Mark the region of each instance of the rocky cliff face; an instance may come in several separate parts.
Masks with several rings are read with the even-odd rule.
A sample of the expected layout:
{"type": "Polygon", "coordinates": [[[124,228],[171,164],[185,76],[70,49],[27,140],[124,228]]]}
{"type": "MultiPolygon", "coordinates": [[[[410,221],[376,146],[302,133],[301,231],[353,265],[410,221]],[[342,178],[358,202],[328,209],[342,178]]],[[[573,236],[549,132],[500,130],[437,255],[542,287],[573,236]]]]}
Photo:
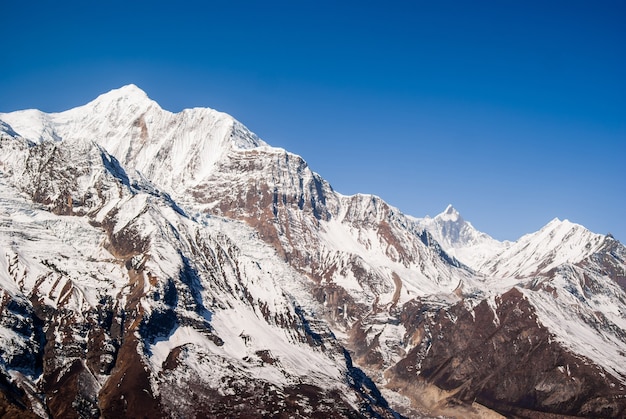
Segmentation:
{"type": "Polygon", "coordinates": [[[0,255],[0,409],[53,417],[265,417],[390,417],[394,416],[533,417],[556,415],[618,417],[626,414],[626,339],[625,248],[611,237],[596,235],[575,224],[556,220],[518,242],[502,244],[475,230],[451,207],[433,219],[414,219],[371,195],[342,196],[298,156],[266,144],[229,116],[203,108],[169,114],[133,85],[105,94],[86,106],[55,115],[29,111],[0,115],[0,238],[5,255],[0,255]]]}

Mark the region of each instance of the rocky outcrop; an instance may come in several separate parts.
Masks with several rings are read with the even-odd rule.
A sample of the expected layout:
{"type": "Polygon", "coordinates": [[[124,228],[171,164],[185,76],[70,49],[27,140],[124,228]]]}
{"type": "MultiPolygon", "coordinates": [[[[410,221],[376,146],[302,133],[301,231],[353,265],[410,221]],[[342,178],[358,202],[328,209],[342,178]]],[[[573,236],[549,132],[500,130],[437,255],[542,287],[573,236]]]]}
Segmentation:
{"type": "Polygon", "coordinates": [[[566,350],[540,322],[532,306],[521,291],[514,288],[496,298],[492,306],[486,300],[469,310],[462,302],[448,308],[436,308],[419,303],[406,306],[402,316],[417,343],[402,361],[389,370],[388,376],[396,387],[406,388],[408,383],[418,378],[447,392],[446,404],[478,402],[509,417],[516,416],[551,414],[591,417],[620,417],[625,413],[624,383],[606,374],[591,362],[566,350]]]}

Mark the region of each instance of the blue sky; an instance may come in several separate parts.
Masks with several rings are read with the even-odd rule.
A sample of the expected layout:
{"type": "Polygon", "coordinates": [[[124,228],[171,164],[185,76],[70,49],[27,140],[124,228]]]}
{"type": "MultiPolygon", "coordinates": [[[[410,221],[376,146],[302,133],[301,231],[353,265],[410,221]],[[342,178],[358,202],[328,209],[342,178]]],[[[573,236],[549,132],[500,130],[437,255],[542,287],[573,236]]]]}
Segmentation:
{"type": "Polygon", "coordinates": [[[0,0],[3,18],[0,60],[0,113],[29,107],[56,112],[86,103],[105,91],[135,82],[166,109],[176,112],[187,107],[208,106],[231,114],[271,144],[299,154],[340,193],[373,193],[414,216],[437,215],[451,202],[474,226],[498,239],[513,239],[538,229],[555,217],[579,223],[598,233],[610,232],[623,242],[626,233],[626,1],[389,1],[385,2],[273,1],[186,1],[32,2],[0,0]]]}

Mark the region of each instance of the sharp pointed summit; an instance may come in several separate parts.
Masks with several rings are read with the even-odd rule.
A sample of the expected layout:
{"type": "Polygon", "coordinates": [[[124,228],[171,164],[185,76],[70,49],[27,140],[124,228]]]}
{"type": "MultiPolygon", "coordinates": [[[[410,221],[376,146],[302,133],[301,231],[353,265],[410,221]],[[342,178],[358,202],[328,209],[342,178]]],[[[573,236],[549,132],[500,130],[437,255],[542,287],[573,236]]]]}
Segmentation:
{"type": "Polygon", "coordinates": [[[447,253],[455,257],[465,264],[475,269],[483,263],[488,258],[502,250],[508,244],[497,241],[485,233],[479,231],[469,222],[463,219],[458,210],[450,204],[446,207],[445,211],[432,218],[427,217],[418,220],[418,224],[432,235],[437,240],[447,253]]]}
{"type": "Polygon", "coordinates": [[[449,204],[444,212],[444,213],[449,215],[456,214],[458,215],[459,214],[458,211],[454,208],[452,204],[449,204]]]}
{"type": "Polygon", "coordinates": [[[464,220],[463,219],[458,211],[450,204],[446,207],[446,208],[444,212],[435,217],[441,220],[451,221],[454,222],[461,222],[464,220]]]}

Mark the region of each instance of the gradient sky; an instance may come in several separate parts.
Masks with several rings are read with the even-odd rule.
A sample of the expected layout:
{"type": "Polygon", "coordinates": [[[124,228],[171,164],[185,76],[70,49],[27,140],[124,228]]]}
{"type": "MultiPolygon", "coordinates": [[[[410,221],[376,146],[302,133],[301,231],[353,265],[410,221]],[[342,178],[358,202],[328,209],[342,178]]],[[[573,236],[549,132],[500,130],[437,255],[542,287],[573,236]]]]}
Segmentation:
{"type": "Polygon", "coordinates": [[[299,154],[341,194],[374,193],[413,216],[437,215],[451,202],[474,226],[498,239],[513,239],[537,230],[555,217],[579,223],[598,233],[610,233],[626,242],[626,1],[348,1],[134,1],[40,1],[0,0],[2,35],[0,45],[0,113],[32,107],[53,113],[86,103],[102,93],[132,82],[171,112],[200,105],[230,113],[271,145],[299,154]]]}

